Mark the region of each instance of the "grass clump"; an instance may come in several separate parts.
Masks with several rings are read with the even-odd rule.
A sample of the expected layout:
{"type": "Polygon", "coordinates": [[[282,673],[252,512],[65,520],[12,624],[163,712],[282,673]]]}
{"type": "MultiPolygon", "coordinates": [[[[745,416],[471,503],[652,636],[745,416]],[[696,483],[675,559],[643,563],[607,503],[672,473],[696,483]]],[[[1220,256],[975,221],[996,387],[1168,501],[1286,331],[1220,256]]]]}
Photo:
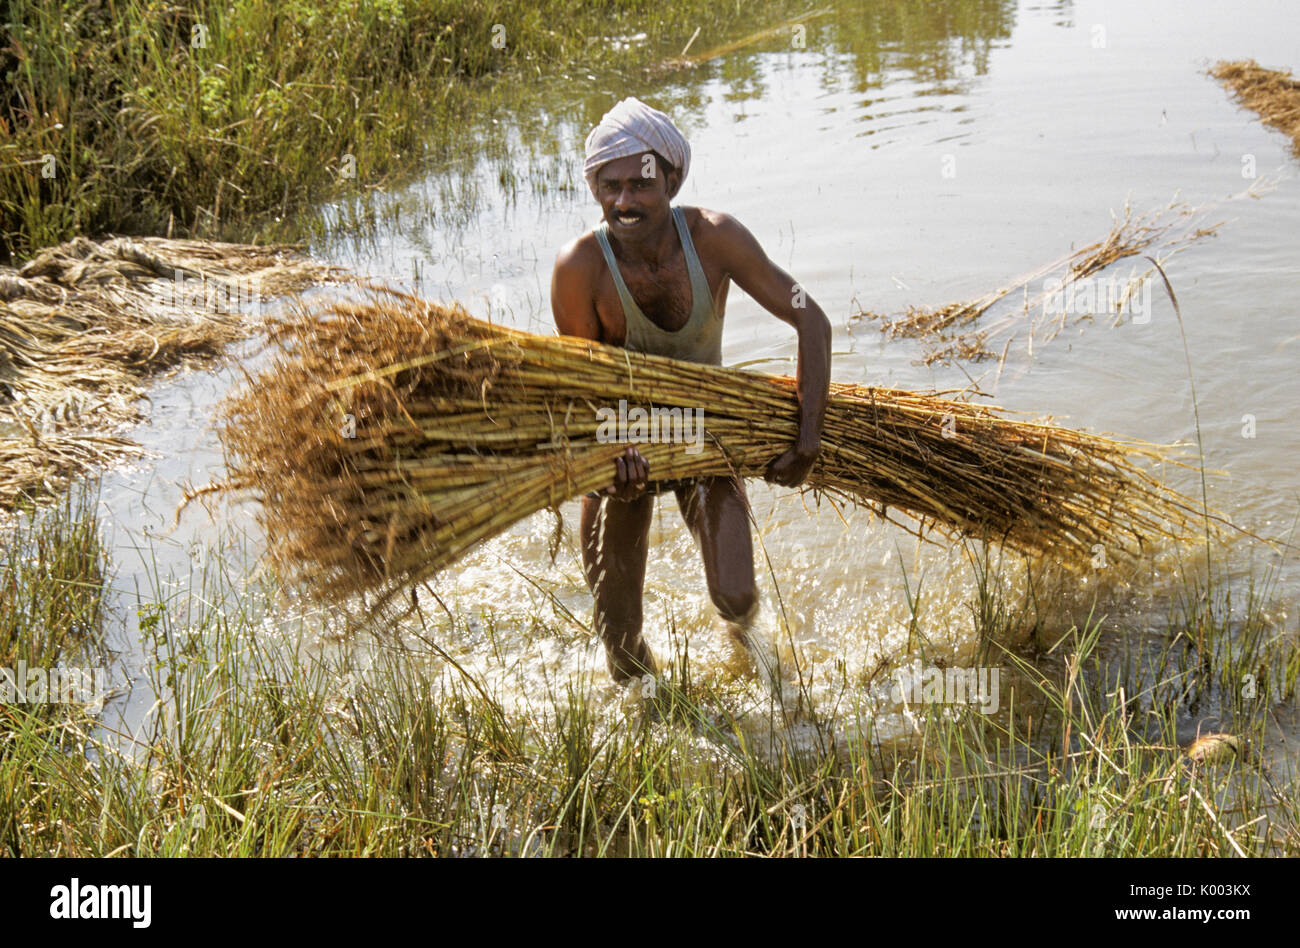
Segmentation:
{"type": "MultiPolygon", "coordinates": [[[[474,653],[511,654],[521,630],[487,610],[479,623],[440,611],[420,616],[405,634],[322,648],[317,618],[267,625],[273,588],[252,586],[235,595],[216,569],[200,580],[203,597],[142,602],[150,682],[161,708],[129,736],[83,719],[64,723],[60,734],[9,719],[3,764],[5,851],[17,855],[728,856],[1180,856],[1279,855],[1300,853],[1295,786],[1274,777],[1262,748],[1269,715],[1294,698],[1297,642],[1265,614],[1205,615],[1204,652],[1188,651],[1190,615],[1165,632],[1144,637],[1099,615],[1034,642],[1016,644],[1002,575],[982,574],[970,606],[987,648],[979,659],[1004,668],[1001,706],[987,714],[963,705],[913,705],[911,735],[885,739],[877,726],[891,707],[861,682],[844,697],[859,713],[812,707],[786,720],[733,684],[699,675],[686,640],[677,639],[653,700],[626,700],[583,672],[559,681],[521,666],[475,672],[474,653]],[[1236,676],[1238,664],[1277,660],[1281,677],[1223,721],[1247,752],[1197,761],[1185,754],[1187,715],[1205,712],[1195,694],[1236,676]],[[1266,624],[1266,636],[1239,636],[1242,621],[1266,624]]],[[[944,630],[921,628],[917,640],[942,641],[944,630]]]]}
{"type": "Polygon", "coordinates": [[[95,714],[102,708],[104,695],[69,695],[51,686],[37,695],[27,690],[24,672],[36,671],[51,680],[70,665],[98,666],[107,678],[101,644],[106,556],[99,537],[93,492],[85,489],[64,494],[60,503],[41,511],[28,512],[6,527],[0,548],[0,671],[10,684],[0,705],[0,854],[17,855],[31,851],[61,851],[60,827],[44,817],[51,784],[68,785],[68,761],[79,761],[95,714]],[[90,698],[86,704],[68,700],[90,698]]]}
{"type": "Polygon", "coordinates": [[[684,0],[668,5],[632,0],[595,5],[569,0],[521,4],[497,0],[294,0],[274,3],[263,0],[132,0],[111,4],[73,0],[15,0],[8,8],[0,55],[5,94],[0,95],[0,261],[85,234],[114,233],[247,239],[248,223],[284,219],[333,192],[382,186],[390,177],[462,149],[467,120],[494,107],[478,81],[506,75],[529,80],[567,68],[624,67],[650,60],[666,41],[670,47],[691,20],[721,25],[755,14],[745,3],[684,0]],[[621,34],[644,34],[637,44],[614,40],[621,34]]]}

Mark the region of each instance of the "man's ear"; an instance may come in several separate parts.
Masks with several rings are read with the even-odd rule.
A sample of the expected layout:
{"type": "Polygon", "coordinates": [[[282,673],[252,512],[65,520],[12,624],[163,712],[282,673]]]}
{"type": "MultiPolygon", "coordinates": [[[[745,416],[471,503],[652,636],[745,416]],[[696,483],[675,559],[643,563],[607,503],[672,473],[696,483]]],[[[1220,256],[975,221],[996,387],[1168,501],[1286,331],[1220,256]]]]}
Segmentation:
{"type": "Polygon", "coordinates": [[[682,182],[681,173],[679,169],[675,169],[668,174],[666,182],[667,194],[670,200],[674,198],[680,189],[682,182]]]}

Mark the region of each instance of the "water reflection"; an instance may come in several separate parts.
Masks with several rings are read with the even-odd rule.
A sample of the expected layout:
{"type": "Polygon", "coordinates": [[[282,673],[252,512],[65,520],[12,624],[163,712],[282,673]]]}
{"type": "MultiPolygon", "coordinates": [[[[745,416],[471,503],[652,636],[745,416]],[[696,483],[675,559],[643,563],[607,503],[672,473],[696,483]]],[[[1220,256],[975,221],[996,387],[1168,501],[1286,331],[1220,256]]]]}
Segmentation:
{"type": "MultiPolygon", "coordinates": [[[[363,259],[363,247],[373,258],[385,228],[397,228],[404,210],[409,224],[421,220],[447,235],[469,231],[489,200],[515,207],[522,192],[538,203],[585,193],[585,185],[574,170],[581,141],[614,101],[627,95],[645,96],[671,115],[688,137],[708,125],[710,105],[719,99],[737,107],[734,121],[744,120],[743,104],[774,96],[773,85],[796,75],[804,85],[812,77],[823,94],[878,93],[853,100],[852,121],[864,123],[890,122],[863,134],[893,129],[901,116],[915,120],[929,111],[961,110],[962,103],[916,105],[914,97],[959,95],[968,91],[972,79],[988,73],[990,51],[1010,39],[1016,12],[1014,0],[962,0],[941,4],[915,0],[837,3],[803,22],[732,50],[745,34],[710,36],[696,45],[730,50],[682,69],[565,77],[505,90],[496,105],[457,130],[458,155],[436,165],[415,188],[382,194],[367,191],[324,208],[318,221],[306,220],[304,234],[320,253],[363,259]],[[905,91],[880,96],[887,86],[905,91]],[[495,178],[495,194],[484,193],[495,178]]],[[[415,227],[401,228],[426,254],[433,250],[415,227]]],[[[839,122],[844,105],[818,105],[839,122]]],[[[778,4],[765,5],[772,19],[778,19],[778,4]]],[[[763,6],[753,16],[762,19],[763,6]]]]}

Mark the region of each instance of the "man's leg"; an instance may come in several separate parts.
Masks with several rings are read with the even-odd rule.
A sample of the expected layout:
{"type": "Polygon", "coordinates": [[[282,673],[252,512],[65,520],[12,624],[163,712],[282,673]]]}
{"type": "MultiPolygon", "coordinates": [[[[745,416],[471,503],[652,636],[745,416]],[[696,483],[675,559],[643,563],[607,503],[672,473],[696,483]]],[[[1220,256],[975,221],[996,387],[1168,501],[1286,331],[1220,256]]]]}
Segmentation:
{"type": "Polygon", "coordinates": [[[749,630],[758,611],[747,497],[741,480],[733,477],[701,478],[693,487],[677,489],[676,493],[680,510],[700,549],[710,597],[735,641],[753,654],[756,646],[749,638],[749,630]]]}
{"type": "Polygon", "coordinates": [[[653,657],[642,636],[642,594],[648,550],[648,534],[654,508],[654,497],[648,494],[627,503],[613,499],[585,497],[582,502],[581,539],[584,573],[595,602],[594,624],[606,648],[607,665],[614,680],[620,682],[656,672],[653,657]]]}

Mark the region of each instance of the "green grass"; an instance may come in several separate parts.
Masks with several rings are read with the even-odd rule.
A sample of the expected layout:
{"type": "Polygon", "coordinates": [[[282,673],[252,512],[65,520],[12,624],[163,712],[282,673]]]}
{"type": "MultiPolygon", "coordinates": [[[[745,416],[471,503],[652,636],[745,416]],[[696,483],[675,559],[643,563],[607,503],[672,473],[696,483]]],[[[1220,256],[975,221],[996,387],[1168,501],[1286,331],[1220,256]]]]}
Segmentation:
{"type": "MultiPolygon", "coordinates": [[[[102,634],[105,558],[94,513],[95,495],[85,488],[66,493],[54,507],[25,513],[6,528],[0,542],[0,666],[16,676],[19,665],[49,670],[61,664],[71,667],[103,666],[105,660],[98,650],[102,634]]],[[[40,802],[47,781],[61,782],[62,768],[80,769],[87,726],[93,721],[88,710],[82,706],[40,702],[0,703],[0,853],[25,852],[25,814],[43,809],[40,802]]]]}
{"type": "Polygon", "coordinates": [[[465,130],[500,107],[500,92],[572,70],[627,70],[671,54],[700,22],[714,31],[779,16],[796,4],[785,2],[611,0],[600,4],[561,0],[521,4],[497,0],[288,0],[184,1],[136,0],[94,6],[70,0],[14,0],[0,47],[0,258],[26,258],[33,250],[83,234],[118,232],[241,239],[264,224],[269,230],[326,196],[374,189],[427,163],[470,152],[465,130]],[[643,42],[622,44],[613,37],[645,33],[643,42]]]}
{"type": "Polygon", "coordinates": [[[0,635],[0,666],[11,668],[20,660],[34,666],[50,666],[60,659],[73,657],[99,635],[102,616],[102,588],[105,563],[94,510],[95,494],[84,488],[66,492],[52,509],[25,512],[0,535],[0,635]]]}
{"type": "MultiPolygon", "coordinates": [[[[365,855],[1170,856],[1300,853],[1298,787],[1279,780],[1256,752],[1226,763],[1193,765],[1176,748],[1178,709],[1190,701],[1218,700],[1233,732],[1259,746],[1270,713],[1294,700],[1297,666],[1296,634],[1267,618],[1271,587],[1262,583],[1244,613],[1211,596],[1200,612],[1175,602],[1171,628],[1141,636],[1096,614],[1050,641],[1041,637],[1058,615],[1023,616],[1009,606],[1007,579],[979,557],[972,611],[989,663],[1009,669],[999,714],[923,708],[914,741],[892,747],[872,744],[870,719],[802,717],[803,741],[784,741],[734,683],[701,680],[680,632],[674,629],[671,664],[652,703],[615,702],[580,677],[531,686],[530,701],[519,706],[456,657],[457,641],[500,653],[502,641],[568,633],[536,622],[517,630],[488,610],[473,619],[430,612],[426,628],[403,643],[362,638],[341,647],[321,646],[319,620],[279,618],[268,633],[274,587],[239,589],[217,559],[178,592],[138,604],[152,685],[164,700],[137,734],[127,738],[73,705],[40,715],[6,706],[0,742],[0,850],[12,855],[365,855]],[[1271,669],[1265,684],[1248,700],[1235,685],[1243,667],[1271,669]],[[1194,651],[1196,622],[1205,652],[1194,651]]],[[[83,641],[103,565],[94,565],[93,518],[65,506],[18,544],[43,553],[49,576],[30,614],[69,630],[65,648],[83,641]]],[[[3,620],[36,640],[37,621],[6,615],[3,620]]],[[[917,637],[940,642],[943,630],[921,628],[917,637]]]]}

